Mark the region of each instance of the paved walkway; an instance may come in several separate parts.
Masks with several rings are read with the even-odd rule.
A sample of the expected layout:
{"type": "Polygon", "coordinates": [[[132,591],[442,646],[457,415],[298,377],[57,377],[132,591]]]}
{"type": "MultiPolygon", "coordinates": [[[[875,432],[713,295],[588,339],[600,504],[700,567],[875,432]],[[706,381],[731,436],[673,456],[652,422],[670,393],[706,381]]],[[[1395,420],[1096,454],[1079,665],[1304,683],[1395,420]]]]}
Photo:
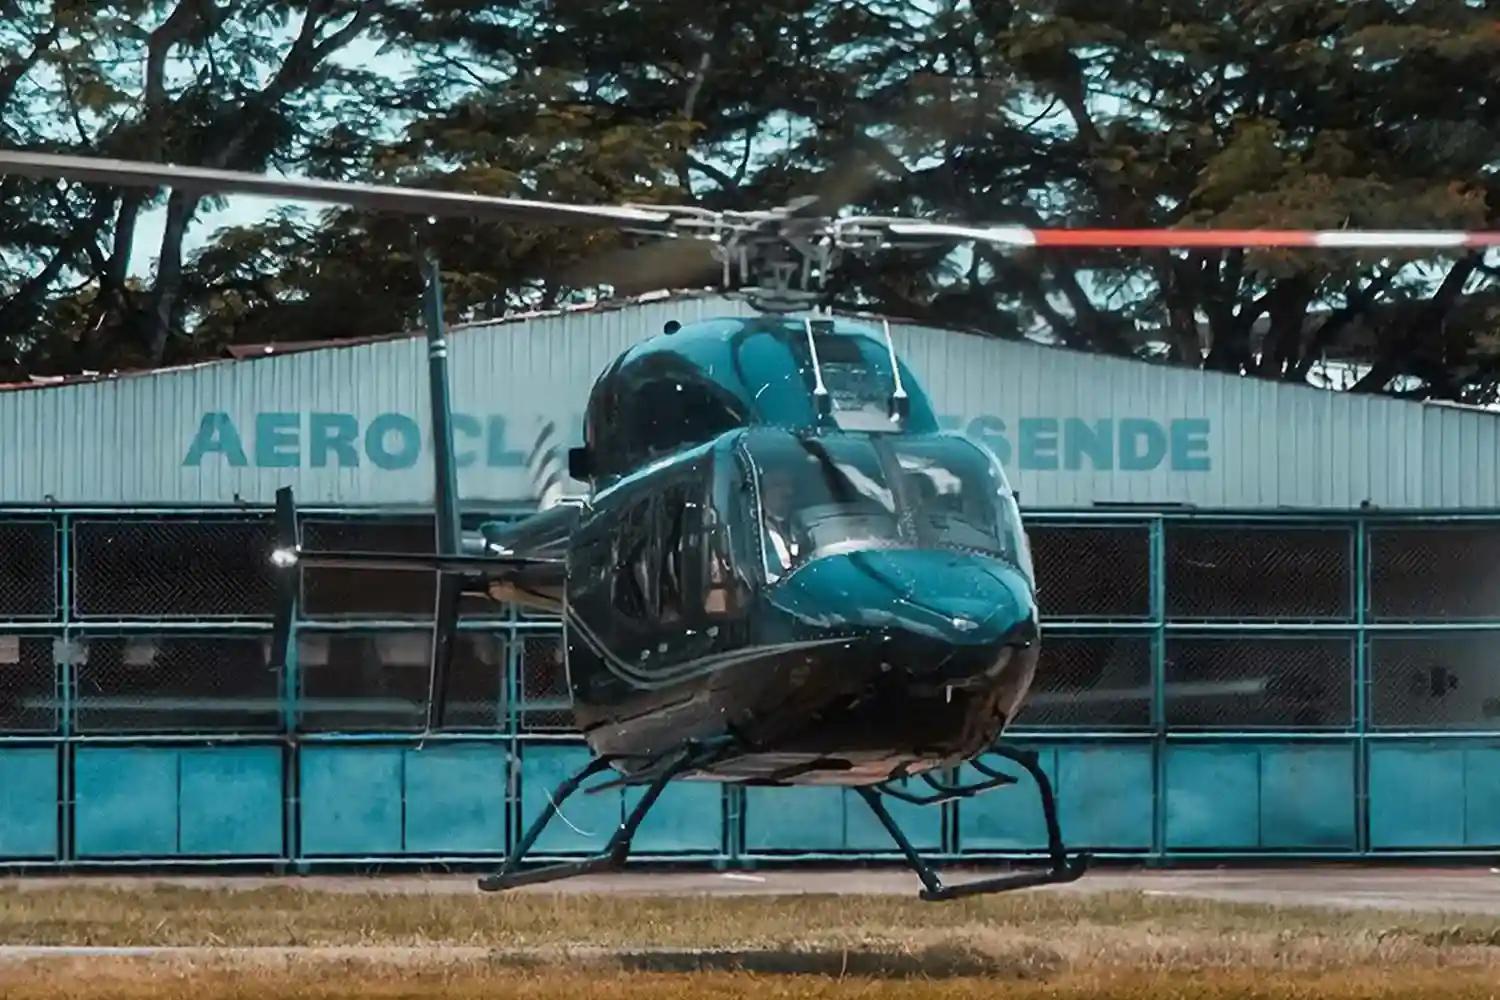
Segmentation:
{"type": "MultiPolygon", "coordinates": [[[[1153,871],[1101,867],[1074,884],[1026,891],[1061,892],[1141,891],[1149,894],[1256,903],[1500,914],[1500,867],[1373,867],[1318,865],[1301,868],[1241,868],[1153,871]]],[[[638,872],[584,877],[514,891],[538,893],[604,893],[678,895],[886,894],[915,895],[919,884],[914,874],[894,868],[840,869],[784,868],[751,872],[638,872]]],[[[41,890],[93,885],[127,888],[149,883],[220,889],[246,889],[277,885],[318,891],[462,894],[478,893],[474,875],[459,875],[323,876],[291,877],[133,876],[46,876],[0,879],[0,889],[41,890]]],[[[954,868],[944,871],[950,885],[993,872],[954,868]]]]}

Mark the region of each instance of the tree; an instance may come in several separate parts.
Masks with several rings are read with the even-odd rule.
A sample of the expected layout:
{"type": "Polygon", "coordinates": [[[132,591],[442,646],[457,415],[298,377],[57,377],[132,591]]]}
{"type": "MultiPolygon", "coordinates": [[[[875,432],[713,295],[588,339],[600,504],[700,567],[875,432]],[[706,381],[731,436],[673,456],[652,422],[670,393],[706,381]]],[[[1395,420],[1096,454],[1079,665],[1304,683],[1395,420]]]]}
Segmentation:
{"type": "MultiPolygon", "coordinates": [[[[376,124],[366,109],[377,105],[381,80],[367,71],[335,63],[336,54],[369,30],[376,8],[327,0],[281,3],[272,0],[63,3],[12,3],[6,23],[16,39],[6,74],[16,80],[8,98],[0,92],[7,141],[50,149],[255,170],[288,163],[327,167],[328,156],[351,136],[372,134],[376,124]]],[[[154,274],[148,283],[130,279],[129,266],[136,251],[142,214],[155,203],[147,192],[82,191],[6,180],[5,203],[25,219],[6,227],[7,257],[31,267],[24,279],[7,274],[0,330],[25,332],[8,335],[13,367],[44,371],[124,364],[156,364],[195,353],[191,341],[183,342],[183,244],[202,199],[184,192],[168,196],[154,274]]]]}
{"type": "MultiPolygon", "coordinates": [[[[1346,4],[1313,0],[1273,5],[1228,2],[1126,5],[1080,2],[974,5],[982,26],[973,36],[1038,112],[1039,148],[1019,156],[990,142],[952,151],[959,191],[999,193],[1000,219],[1034,224],[1417,228],[1493,226],[1497,207],[1491,167],[1496,146],[1493,60],[1500,38],[1483,12],[1461,2],[1346,4]]],[[[1342,353],[1370,364],[1355,389],[1479,401],[1496,398],[1492,278],[1478,256],[1411,257],[1229,251],[1222,253],[1014,257],[972,277],[966,290],[1032,306],[1062,341],[1117,351],[1159,341],[1169,361],[1300,381],[1324,355],[1342,353]],[[1133,327],[1128,338],[1117,337],[1121,317],[1133,327]]],[[[942,208],[972,214],[973,201],[951,199],[942,208]]]]}
{"type": "MultiPolygon", "coordinates": [[[[1481,228],[1495,224],[1496,33],[1483,11],[1459,0],[1359,4],[1306,0],[1272,5],[1216,0],[1124,4],[1085,0],[776,0],[758,5],[663,0],[646,5],[570,0],[367,3],[368,28],[413,69],[401,92],[384,92],[380,115],[350,116],[329,154],[306,143],[330,117],[327,103],[379,85],[352,75],[307,73],[232,161],[567,200],[674,202],[749,209],[811,192],[864,211],[1043,225],[1481,228]]],[[[1356,389],[1477,402],[1494,401],[1500,381],[1495,268],[1481,256],[1282,252],[1020,253],[978,246],[853,262],[838,293],[841,302],[1000,336],[1042,336],[1072,347],[1293,381],[1317,380],[1323,358],[1359,361],[1356,389]]],[[[162,267],[140,304],[145,346],[180,328],[183,352],[207,352],[230,340],[319,338],[395,329],[416,319],[415,239],[435,243],[448,271],[454,317],[477,318],[589,296],[599,274],[619,276],[619,234],[446,222],[418,235],[407,221],[335,212],[311,219],[288,215],[222,235],[194,259],[162,267]]],[[[233,124],[243,120],[243,93],[211,87],[201,102],[172,91],[163,114],[130,119],[149,138],[155,121],[233,124]]],[[[32,207],[34,275],[42,248],[76,259],[52,213],[86,218],[93,204],[71,192],[66,206],[32,207]]],[[[53,304],[120,289],[113,279],[64,296],[60,274],[48,283],[53,304]]],[[[207,163],[226,143],[173,147],[207,163]]],[[[25,38],[45,37],[46,23],[34,11],[25,38]]],[[[289,58],[261,49],[257,66],[289,58]]]]}

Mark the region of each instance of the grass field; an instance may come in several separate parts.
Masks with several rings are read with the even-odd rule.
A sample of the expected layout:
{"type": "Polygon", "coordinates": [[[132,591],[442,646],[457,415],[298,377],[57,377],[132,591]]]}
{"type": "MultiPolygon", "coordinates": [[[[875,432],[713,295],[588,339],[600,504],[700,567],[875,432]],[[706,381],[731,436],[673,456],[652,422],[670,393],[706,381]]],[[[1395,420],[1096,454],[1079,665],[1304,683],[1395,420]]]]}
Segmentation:
{"type": "Polygon", "coordinates": [[[1279,908],[1158,898],[1136,893],[1073,894],[1042,891],[932,906],[906,897],[660,897],[335,893],[280,887],[240,891],[142,885],[139,889],[58,887],[0,889],[0,941],[7,945],[162,946],[196,949],[168,954],[0,959],[0,997],[92,998],[451,997],[685,998],[690,997],[1106,997],[1500,997],[1500,919],[1279,908]]]}

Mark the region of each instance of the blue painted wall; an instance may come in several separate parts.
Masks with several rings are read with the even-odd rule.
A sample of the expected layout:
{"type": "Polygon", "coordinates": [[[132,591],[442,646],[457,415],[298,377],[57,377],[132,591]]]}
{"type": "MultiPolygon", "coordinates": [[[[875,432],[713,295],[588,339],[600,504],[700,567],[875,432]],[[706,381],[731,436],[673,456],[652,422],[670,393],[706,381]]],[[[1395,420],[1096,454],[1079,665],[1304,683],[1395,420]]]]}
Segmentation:
{"type": "Polygon", "coordinates": [[[246,858],[277,858],[284,853],[282,830],[283,793],[281,748],[260,746],[199,747],[78,746],[74,753],[74,844],[79,859],[203,857],[246,858]]]}
{"type": "Polygon", "coordinates": [[[59,813],[58,753],[56,747],[34,748],[0,748],[0,858],[35,860],[54,859],[59,855],[58,821],[59,813]]]}
{"type": "MultiPolygon", "coordinates": [[[[512,747],[500,742],[311,744],[297,750],[296,785],[284,784],[286,750],[280,747],[80,746],[74,751],[74,857],[90,861],[141,859],[414,859],[500,856],[514,835],[513,806],[525,824],[543,808],[556,785],[588,759],[581,745],[548,739],[519,741],[519,766],[509,769],[512,747]],[[297,845],[288,848],[283,837],[287,812],[295,813],[297,845]],[[512,779],[520,792],[513,801],[506,790],[512,779]]],[[[1268,855],[1353,855],[1369,852],[1492,852],[1500,848],[1500,741],[1348,742],[1031,740],[1054,784],[1069,845],[1121,856],[1268,855]],[[1357,795],[1362,771],[1368,774],[1367,850],[1363,848],[1357,795]]],[[[857,795],[838,788],[742,789],[686,782],[670,788],[635,839],[639,855],[712,859],[847,855],[893,857],[896,849],[857,795]]],[[[974,858],[1041,852],[1047,839],[1031,779],[1018,771],[1019,783],[960,804],[930,808],[892,801],[889,806],[920,850],[974,858]]],[[[57,750],[0,748],[0,860],[60,860],[57,750]]],[[[614,789],[575,796],[537,844],[538,856],[572,856],[601,849],[640,792],[614,789]]]]}

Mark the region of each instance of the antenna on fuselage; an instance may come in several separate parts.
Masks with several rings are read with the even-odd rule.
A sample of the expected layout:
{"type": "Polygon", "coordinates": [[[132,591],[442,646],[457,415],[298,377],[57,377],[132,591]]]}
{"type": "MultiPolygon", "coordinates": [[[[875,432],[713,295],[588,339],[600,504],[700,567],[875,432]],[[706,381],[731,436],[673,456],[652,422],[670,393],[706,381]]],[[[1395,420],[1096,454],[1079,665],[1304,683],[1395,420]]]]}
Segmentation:
{"type": "Polygon", "coordinates": [[[899,364],[892,337],[889,320],[883,317],[882,322],[885,341],[889,354],[894,380],[894,389],[889,402],[889,414],[892,421],[904,420],[909,412],[909,398],[902,382],[899,364]]]}
{"type": "Polygon", "coordinates": [[[822,377],[821,368],[814,337],[813,324],[811,317],[804,317],[804,325],[815,378],[814,395],[816,399],[820,417],[827,417],[832,411],[831,399],[822,377]]]}

